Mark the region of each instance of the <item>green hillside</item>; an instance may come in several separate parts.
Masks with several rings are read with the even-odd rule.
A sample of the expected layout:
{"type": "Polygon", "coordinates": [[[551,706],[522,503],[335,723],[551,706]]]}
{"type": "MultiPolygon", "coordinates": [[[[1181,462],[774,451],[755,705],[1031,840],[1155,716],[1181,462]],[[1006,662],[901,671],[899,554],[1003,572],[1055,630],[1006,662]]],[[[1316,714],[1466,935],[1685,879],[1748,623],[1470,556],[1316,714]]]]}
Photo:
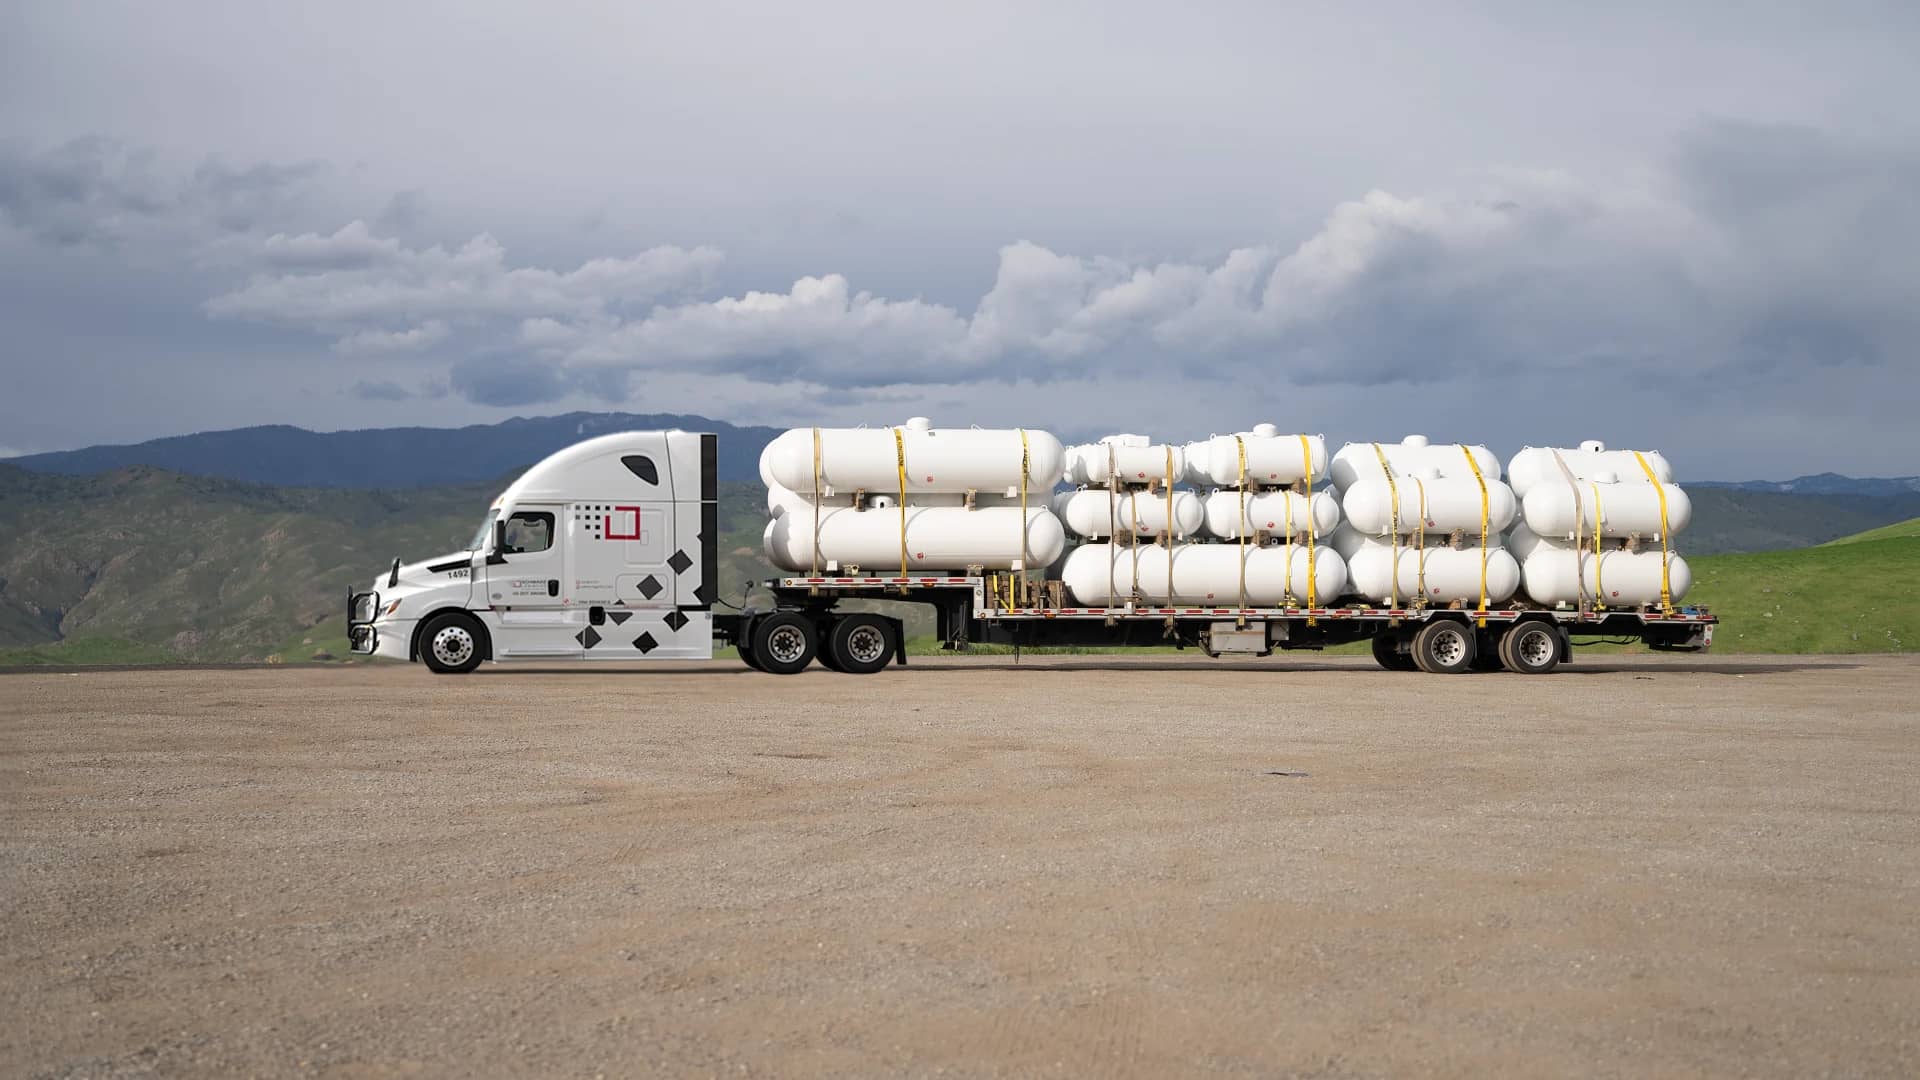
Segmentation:
{"type": "Polygon", "coordinates": [[[1722,619],[1713,647],[1722,652],[1790,653],[1905,652],[1920,649],[1920,521],[1911,521],[1818,546],[1789,551],[1689,557],[1696,581],[1685,602],[1706,605],[1722,619]]]}

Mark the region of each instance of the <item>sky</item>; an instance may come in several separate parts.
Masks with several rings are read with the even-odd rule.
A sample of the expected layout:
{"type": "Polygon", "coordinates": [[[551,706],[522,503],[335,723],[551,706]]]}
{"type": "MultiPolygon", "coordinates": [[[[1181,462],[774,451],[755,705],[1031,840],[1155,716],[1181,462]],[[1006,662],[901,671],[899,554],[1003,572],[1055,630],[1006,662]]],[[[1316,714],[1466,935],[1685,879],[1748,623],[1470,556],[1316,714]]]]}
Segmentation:
{"type": "Polygon", "coordinates": [[[1266,422],[1343,441],[1427,436],[1512,449],[1592,439],[1665,451],[1685,480],[1920,473],[1920,112],[1920,5],[1267,3],[371,4],[27,3],[0,12],[0,455],[278,422],[318,429],[467,424],[580,409],[696,413],[738,423],[1036,426],[1073,439],[1126,430],[1180,441],[1266,422]]]}

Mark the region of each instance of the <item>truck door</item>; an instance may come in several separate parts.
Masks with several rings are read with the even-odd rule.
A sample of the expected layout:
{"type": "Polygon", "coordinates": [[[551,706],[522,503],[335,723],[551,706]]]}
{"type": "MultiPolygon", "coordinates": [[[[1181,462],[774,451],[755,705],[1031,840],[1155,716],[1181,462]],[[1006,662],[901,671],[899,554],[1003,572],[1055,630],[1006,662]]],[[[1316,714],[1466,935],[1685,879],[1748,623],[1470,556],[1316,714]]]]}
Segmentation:
{"type": "Polygon", "coordinates": [[[570,594],[566,544],[559,542],[563,509],[558,505],[520,505],[502,522],[504,544],[486,559],[486,596],[498,622],[493,648],[497,658],[529,657],[578,658],[584,650],[577,636],[586,625],[586,611],[576,609],[570,594]]]}

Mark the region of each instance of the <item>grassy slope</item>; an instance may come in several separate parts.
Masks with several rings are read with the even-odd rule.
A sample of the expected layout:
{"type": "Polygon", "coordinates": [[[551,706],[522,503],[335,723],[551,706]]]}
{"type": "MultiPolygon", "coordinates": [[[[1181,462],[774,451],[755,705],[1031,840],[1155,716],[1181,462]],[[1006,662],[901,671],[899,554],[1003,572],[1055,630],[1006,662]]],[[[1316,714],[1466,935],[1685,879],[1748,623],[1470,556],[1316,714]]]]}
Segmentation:
{"type": "Polygon", "coordinates": [[[1710,556],[1688,559],[1695,573],[1695,584],[1685,601],[1709,606],[1722,619],[1714,649],[1727,652],[1790,653],[1913,651],[1920,648],[1920,522],[1908,522],[1903,533],[1897,527],[1824,545],[1790,551],[1710,556]]]}
{"type": "Polygon", "coordinates": [[[1842,545],[1890,539],[1920,537],[1920,517],[1915,518],[1830,541],[1825,546],[1842,545]]]}

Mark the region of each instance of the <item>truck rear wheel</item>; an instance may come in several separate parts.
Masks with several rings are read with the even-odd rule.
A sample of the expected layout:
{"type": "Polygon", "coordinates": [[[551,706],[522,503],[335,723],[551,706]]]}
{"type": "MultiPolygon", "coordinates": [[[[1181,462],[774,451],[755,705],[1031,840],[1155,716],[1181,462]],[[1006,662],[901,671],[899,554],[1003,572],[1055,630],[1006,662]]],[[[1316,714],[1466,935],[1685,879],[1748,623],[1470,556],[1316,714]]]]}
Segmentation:
{"type": "Polygon", "coordinates": [[[853,674],[872,674],[884,669],[893,658],[894,636],[890,622],[882,616],[861,613],[843,616],[833,623],[823,656],[832,658],[831,666],[840,671],[853,674]]]}
{"type": "Polygon", "coordinates": [[[1420,670],[1433,674],[1453,674],[1469,670],[1476,655],[1475,633],[1471,627],[1452,619],[1436,618],[1420,629],[1413,639],[1412,656],[1420,670]]]}
{"type": "Polygon", "coordinates": [[[750,627],[742,633],[741,638],[735,642],[735,647],[740,659],[749,667],[756,670],[764,670],[753,652],[751,639],[752,633],[750,627]]]}
{"type": "Polygon", "coordinates": [[[457,612],[448,612],[431,618],[421,630],[419,640],[419,654],[426,666],[436,674],[466,674],[477,668],[484,656],[484,631],[471,616],[457,612]]]}
{"type": "Polygon", "coordinates": [[[1550,672],[1559,665],[1561,650],[1560,636],[1556,628],[1542,620],[1528,619],[1516,624],[1501,639],[1497,650],[1503,666],[1510,671],[1522,674],[1542,674],[1550,672]]]}
{"type": "Polygon", "coordinates": [[[752,633],[751,648],[757,668],[775,674],[795,674],[806,668],[816,655],[819,643],[816,626],[813,621],[801,613],[792,611],[777,611],[757,619],[752,633]]]}
{"type": "Polygon", "coordinates": [[[1385,631],[1374,636],[1372,640],[1372,650],[1374,658],[1381,668],[1392,671],[1416,671],[1417,666],[1411,654],[1400,648],[1401,635],[1393,631],[1385,631]]]}

